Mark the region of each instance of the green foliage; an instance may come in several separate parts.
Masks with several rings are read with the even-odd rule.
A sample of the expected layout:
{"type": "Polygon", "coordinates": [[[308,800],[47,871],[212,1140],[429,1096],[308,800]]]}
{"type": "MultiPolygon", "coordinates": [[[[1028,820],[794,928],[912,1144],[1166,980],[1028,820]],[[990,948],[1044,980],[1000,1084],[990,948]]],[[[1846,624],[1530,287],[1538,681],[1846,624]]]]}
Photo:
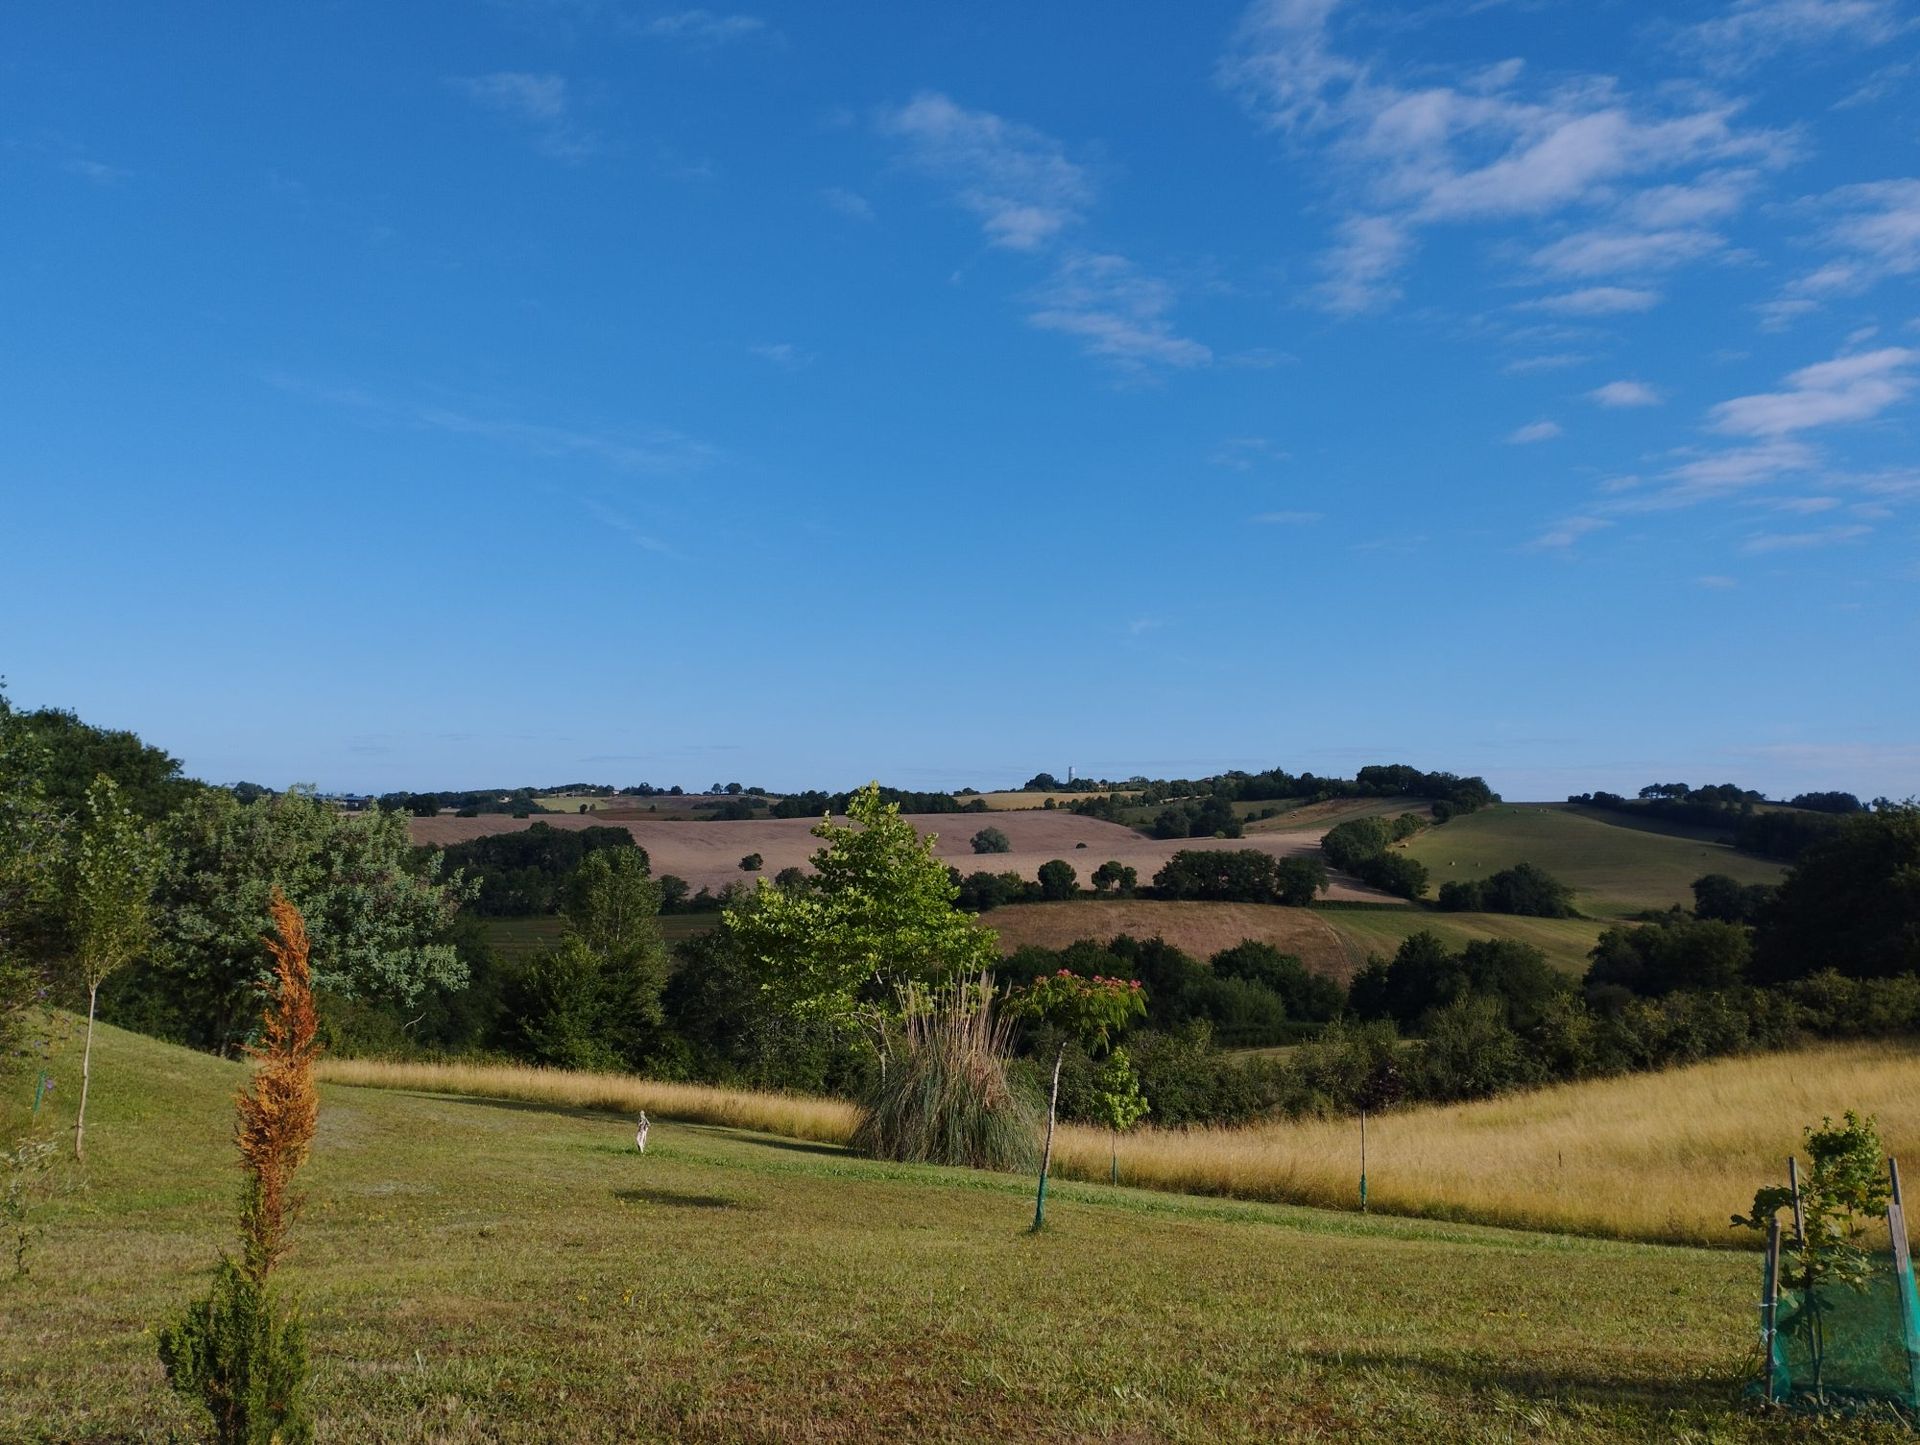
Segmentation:
{"type": "Polygon", "coordinates": [[[160,1331],[158,1349],[169,1382],[178,1393],[204,1404],[210,1417],[214,1439],[222,1445],[298,1445],[312,1438],[313,1422],[307,1388],[308,1364],[304,1325],[299,1315],[278,1294],[227,1258],[221,1259],[210,1295],[190,1305],[181,1316],[160,1331]]]}
{"type": "Polygon", "coordinates": [[[1094,1081],[1095,1105],[1094,1118],[1115,1133],[1129,1130],[1152,1109],[1140,1088],[1140,1082],[1126,1049],[1115,1047],[1094,1081]]]}
{"type": "Polygon", "coordinates": [[[1262,849],[1177,851],[1154,877],[1154,886],[1161,898],[1307,905],[1329,886],[1326,869],[1317,859],[1278,858],[1262,849]]]}
{"type": "Polygon", "coordinates": [[[1338,1017],[1347,1002],[1342,988],[1330,978],[1311,972],[1297,956],[1282,953],[1268,943],[1248,940],[1213,955],[1209,962],[1213,973],[1219,977],[1241,979],[1274,992],[1282,1001],[1289,1018],[1324,1023],[1338,1017]]]}
{"type": "Polygon", "coordinates": [[[1695,915],[1699,918],[1737,924],[1757,923],[1778,892],[1777,886],[1764,884],[1742,884],[1725,874],[1713,873],[1697,878],[1692,885],[1695,915]]]}
{"type": "Polygon", "coordinates": [[[1809,848],[1789,872],[1756,935],[1755,973],[1763,980],[1794,979],[1829,968],[1856,977],[1888,977],[1920,971],[1920,807],[1899,804],[1843,819],[1831,837],[1809,848]]]}
{"type": "Polygon", "coordinates": [[[1749,931],[1733,923],[1692,917],[1677,910],[1639,927],[1617,926],[1604,931],[1592,951],[1592,962],[1585,979],[1589,987],[1617,985],[1641,995],[1657,997],[1678,991],[1719,990],[1743,983],[1752,957],[1749,931]]]}
{"type": "Polygon", "coordinates": [[[84,821],[75,848],[69,903],[74,956],[81,983],[91,994],[112,972],[129,963],[148,946],[152,924],[151,900],[165,859],[152,829],[133,814],[113,779],[102,773],[86,793],[84,821]]]}
{"type": "Polygon", "coordinates": [[[1091,875],[1092,886],[1097,894],[1105,895],[1111,892],[1123,898],[1132,896],[1137,886],[1137,870],[1116,860],[1108,860],[1097,867],[1091,875]]]}
{"type": "Polygon", "coordinates": [[[1436,936],[1424,930],[1406,939],[1390,962],[1373,961],[1355,977],[1349,991],[1350,1006],[1361,1018],[1392,1018],[1405,1025],[1413,1023],[1472,994],[1495,1001],[1503,1017],[1521,1027],[1535,1019],[1550,999],[1567,989],[1565,977],[1553,969],[1540,949],[1507,940],[1472,940],[1456,955],[1436,936]]]}
{"type": "Polygon", "coordinates": [[[12,1278],[24,1278],[30,1271],[28,1257],[34,1241],[44,1230],[35,1217],[38,1205],[53,1191],[63,1159],[57,1143],[47,1136],[30,1134],[0,1149],[0,1256],[10,1256],[12,1278]]]}
{"type": "Polygon", "coordinates": [[[462,873],[476,888],[466,910],[487,917],[520,917],[552,914],[559,910],[566,882],[589,856],[602,849],[625,848],[637,850],[630,830],[617,825],[563,830],[541,821],[522,830],[486,835],[441,849],[443,874],[462,873]]]}
{"type": "Polygon", "coordinates": [[[59,880],[65,873],[71,821],[49,801],[46,788],[47,751],[0,689],[0,1076],[6,1075],[17,1058],[29,1010],[45,1000],[50,959],[59,948],[63,924],[59,880]]]}
{"type": "Polygon", "coordinates": [[[1478,881],[1450,882],[1440,887],[1438,906],[1447,911],[1486,912],[1535,917],[1568,918],[1577,916],[1571,888],[1533,864],[1523,862],[1478,881]]]}
{"type": "Polygon", "coordinates": [[[758,972],[764,988],[796,1014],[852,1020],[861,1014],[872,1020],[890,1012],[894,987],[913,981],[939,982],[990,967],[994,957],[993,935],[953,905],[959,889],[933,851],[933,840],[922,838],[874,783],[851,799],[848,827],[824,818],[812,831],[825,845],[813,855],[814,885],[799,892],[761,885],[749,900],[724,911],[725,925],[758,972]]]}
{"type": "Polygon", "coordinates": [[[1007,853],[1012,851],[1011,841],[1001,829],[990,826],[981,829],[972,836],[970,844],[974,854],[1007,853]]]}
{"type": "Polygon", "coordinates": [[[180,760],[142,742],[133,732],[103,729],[84,723],[70,711],[46,708],[17,715],[21,726],[43,758],[42,778],[48,803],[58,815],[77,815],[83,811],[89,789],[102,773],[114,780],[126,805],[141,819],[153,823],[175,810],[203,789],[201,784],[182,777],[180,760]]]}
{"type": "Polygon", "coordinates": [[[153,966],[133,969],[103,1004],[108,1019],[135,1018],[165,1036],[224,1050],[245,1037],[262,971],[258,940],[268,930],[268,894],[277,884],[305,916],[312,938],[315,987],[344,998],[368,998],[407,1007],[432,988],[458,989],[467,973],[447,934],[457,909],[473,890],[460,876],[442,878],[440,856],[412,848],[404,815],[386,810],[340,813],[303,788],[243,805],[221,790],[202,792],[169,819],[162,833],[170,857],[157,894],[153,966]]]}
{"type": "Polygon", "coordinates": [[[1055,859],[1042,864],[1038,870],[1037,876],[1042,899],[1048,901],[1061,901],[1073,899],[1078,891],[1076,870],[1064,860],[1055,859]]]}
{"type": "Polygon", "coordinates": [[[1012,1016],[1043,1022],[1086,1049],[1105,1049],[1114,1035],[1133,1020],[1146,1016],[1145,997],[1141,981],[1082,975],[1063,968],[1010,993],[1007,1006],[1012,1016]]]}
{"type": "MultiPolygon", "coordinates": [[[[1800,1183],[1799,1204],[1805,1235],[1790,1232],[1785,1247],[1796,1265],[1801,1286],[1814,1291],[1830,1284],[1857,1285],[1872,1271],[1874,1260],[1867,1242],[1870,1224],[1886,1219],[1892,1191],[1875,1119],[1847,1110],[1840,1125],[1826,1116],[1819,1127],[1807,1126],[1803,1131],[1811,1165],[1800,1183]]],[[[1768,1186],[1757,1190],[1749,1216],[1732,1216],[1733,1226],[1765,1233],[1774,1218],[1794,1205],[1794,1191],[1787,1186],[1768,1186]]]]}
{"type": "Polygon", "coordinates": [[[1202,798],[1173,804],[1161,810],[1155,818],[1152,827],[1153,836],[1160,839],[1217,837],[1238,838],[1244,834],[1244,827],[1227,796],[1216,793],[1202,798]]]}
{"type": "Polygon", "coordinates": [[[1032,1167],[1037,1144],[1034,1109],[1011,1087],[1006,1073],[1010,1054],[1008,1021],[995,1015],[993,984],[984,976],[927,987],[911,983],[902,990],[903,1041],[863,1101],[863,1111],[850,1142],[853,1148],[877,1158],[1011,1171],[1032,1167]]]}

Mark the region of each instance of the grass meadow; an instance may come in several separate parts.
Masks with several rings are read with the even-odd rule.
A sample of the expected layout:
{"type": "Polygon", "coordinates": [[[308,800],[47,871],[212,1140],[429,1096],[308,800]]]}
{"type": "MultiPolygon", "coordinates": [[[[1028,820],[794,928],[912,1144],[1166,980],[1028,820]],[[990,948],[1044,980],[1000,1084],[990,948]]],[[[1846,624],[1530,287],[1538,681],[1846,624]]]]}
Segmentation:
{"type": "MultiPolygon", "coordinates": [[[[323,1441],[586,1441],[1115,1440],[1730,1441],[1907,1439],[1881,1427],[1762,1417],[1739,1401],[1751,1351],[1758,1263],[1750,1256],[1181,1196],[1062,1181],[1044,1234],[1029,1236],[1030,1180],[859,1160],[830,1145],[693,1123],[661,1123],[644,1158],[633,1151],[626,1117],[586,1106],[327,1083],[295,1252],[281,1276],[305,1304],[323,1441]]],[[[240,1067],[104,1028],[99,1043],[86,1175],[45,1210],[29,1277],[0,1286],[0,1439],[28,1441],[187,1439],[192,1417],[166,1389],[154,1357],[153,1327],[202,1288],[216,1252],[231,1241],[237,1181],[229,1128],[240,1067]]]]}
{"type": "Polygon", "coordinates": [[[1691,881],[1711,871],[1726,874],[1743,883],[1774,883],[1783,876],[1784,867],[1713,842],[1608,822],[1603,814],[1551,804],[1495,805],[1416,835],[1403,850],[1429,867],[1435,892],[1444,882],[1477,880],[1522,861],[1531,862],[1570,885],[1581,912],[1599,918],[1621,918],[1645,908],[1663,908],[1671,904],[1692,905],[1691,881]]]}
{"type": "Polygon", "coordinates": [[[1419,931],[1431,931],[1455,951],[1472,940],[1501,938],[1540,948],[1555,966],[1571,974],[1583,975],[1590,962],[1588,955],[1607,924],[1590,919],[1548,919],[1484,913],[1443,913],[1428,909],[1329,909],[1316,912],[1334,931],[1347,955],[1349,973],[1363,966],[1370,956],[1390,958],[1406,938],[1419,931]]]}

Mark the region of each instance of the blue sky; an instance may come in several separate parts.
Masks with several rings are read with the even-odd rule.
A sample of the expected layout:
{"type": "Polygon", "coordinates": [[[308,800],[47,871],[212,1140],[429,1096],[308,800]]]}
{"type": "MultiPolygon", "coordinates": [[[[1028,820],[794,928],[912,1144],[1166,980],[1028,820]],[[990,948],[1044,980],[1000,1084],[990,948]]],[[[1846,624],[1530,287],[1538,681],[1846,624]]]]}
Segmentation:
{"type": "Polygon", "coordinates": [[[1671,780],[1920,792],[1920,15],[1880,0],[1751,0],[1729,4],[769,5],[733,12],[586,0],[296,7],[14,6],[0,22],[0,667],[18,704],[59,704],[169,746],[200,776],[369,790],[570,780],[995,786],[1043,769],[1122,776],[1273,766],[1334,772],[1385,759],[1482,773],[1511,798],[1671,780]]]}

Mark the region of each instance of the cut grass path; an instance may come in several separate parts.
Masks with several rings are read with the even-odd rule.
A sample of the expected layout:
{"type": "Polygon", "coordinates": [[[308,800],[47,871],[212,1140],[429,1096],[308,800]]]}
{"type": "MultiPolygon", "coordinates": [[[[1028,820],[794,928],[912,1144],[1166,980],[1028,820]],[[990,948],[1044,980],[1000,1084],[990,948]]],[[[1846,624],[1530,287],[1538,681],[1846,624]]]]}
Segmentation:
{"type": "MultiPolygon", "coordinates": [[[[1061,1184],[1046,1234],[1027,1237],[1028,1183],[1015,1178],[861,1162],[830,1147],[682,1123],[660,1126],[644,1159],[633,1151],[626,1120],[596,1112],[328,1085],[288,1282],[306,1305],[323,1441],[1275,1440],[1522,1441],[1875,1439],[1873,1428],[1761,1419],[1735,1402],[1753,1331],[1752,1256],[1615,1244],[1061,1184]]],[[[191,1418],[166,1390],[154,1360],[152,1326],[204,1287],[214,1252],[230,1241],[237,1180],[228,1135],[239,1068],[106,1029],[100,1041],[86,1186],[47,1211],[30,1278],[0,1287],[0,1438],[11,1440],[183,1439],[191,1418]]]]}

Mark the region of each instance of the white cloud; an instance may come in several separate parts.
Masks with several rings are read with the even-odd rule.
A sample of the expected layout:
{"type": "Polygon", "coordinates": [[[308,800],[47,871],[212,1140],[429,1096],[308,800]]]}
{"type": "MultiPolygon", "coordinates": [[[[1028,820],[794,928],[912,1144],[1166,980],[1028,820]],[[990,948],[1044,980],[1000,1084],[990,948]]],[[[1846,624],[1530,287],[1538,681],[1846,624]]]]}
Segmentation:
{"type": "Polygon", "coordinates": [[[1397,68],[1382,56],[1352,57],[1336,43],[1337,0],[1260,0],[1247,11],[1218,76],[1260,120],[1299,147],[1319,146],[1315,158],[1348,210],[1366,219],[1345,222],[1327,266],[1332,278],[1315,292],[1319,304],[1346,313],[1378,306],[1395,297],[1394,275],[1410,258],[1414,229],[1437,224],[1500,220],[1542,222],[1578,209],[1603,218],[1538,250],[1539,265],[1563,274],[1595,277],[1663,269],[1723,248],[1725,239],[1705,225],[1742,207],[1760,168],[1781,162],[1793,151],[1790,136],[1741,123],[1738,105],[1690,89],[1637,98],[1602,74],[1530,82],[1519,59],[1447,73],[1397,68]]]}
{"type": "Polygon", "coordinates": [[[917,166],[956,185],[958,202],[977,217],[990,244],[1016,250],[1035,251],[1081,220],[1095,192],[1087,172],[1068,158],[1058,141],[1033,128],[986,111],[968,111],[943,94],[926,92],[880,118],[882,132],[906,143],[917,166]]]}
{"type": "Polygon", "coordinates": [[[1596,286],[1539,298],[1522,305],[1560,315],[1579,316],[1601,316],[1647,311],[1660,302],[1662,296],[1655,290],[1612,286],[1596,286]]]}
{"type": "Polygon", "coordinates": [[[1723,71],[1737,71],[1788,50],[1801,53],[1818,46],[1841,43],[1871,46],[1890,40],[1905,27],[1893,0],[1737,0],[1725,14],[1686,28],[1679,34],[1682,47],[1697,54],[1708,66],[1723,71]]]}
{"type": "Polygon", "coordinates": [[[1310,525],[1324,519],[1324,513],[1312,511],[1273,511],[1254,515],[1251,519],[1256,524],[1288,526],[1310,525]]]}
{"type": "Polygon", "coordinates": [[[787,342],[773,343],[756,343],[748,346],[749,353],[776,366],[786,369],[796,369],[808,365],[815,359],[813,354],[787,342]]]}
{"type": "Polygon", "coordinates": [[[1733,589],[1738,586],[1736,579],[1722,575],[1704,575],[1695,579],[1696,584],[1704,588],[1719,590],[1733,589]]]}
{"type": "Polygon", "coordinates": [[[1887,279],[1920,273],[1920,179],[1903,178],[1843,186],[1808,204],[1823,219],[1813,243],[1831,254],[1827,261],[1788,284],[1781,298],[1763,307],[1770,320],[1783,321],[1812,310],[1829,297],[1859,294],[1887,279]]]}
{"type": "Polygon", "coordinates": [[[1528,545],[1529,550],[1567,550],[1582,538],[1596,531],[1609,527],[1613,524],[1607,520],[1590,516],[1576,516],[1567,519],[1537,536],[1528,545]]]}
{"type": "Polygon", "coordinates": [[[1207,346],[1175,333],[1169,317],[1176,296],[1171,285],[1143,273],[1123,256],[1087,253],[1067,257],[1033,299],[1038,303],[1027,319],[1037,328],[1076,336],[1086,353],[1132,369],[1155,364],[1183,369],[1208,364],[1213,358],[1207,346]]]}
{"type": "Polygon", "coordinates": [[[1562,435],[1562,428],[1558,423],[1549,419],[1543,419],[1521,426],[1504,439],[1510,444],[1521,445],[1539,443],[1557,438],[1562,435]]]}
{"type": "Polygon", "coordinates": [[[538,150],[556,159],[578,162],[598,148],[594,137],[576,126],[572,120],[568,82],[558,74],[501,71],[484,75],[455,78],[449,84],[478,106],[527,127],[538,150]]]}
{"type": "Polygon", "coordinates": [[[1886,347],[1808,366],[1788,375],[1786,390],[1734,398],[1715,406],[1710,414],[1713,429],[1726,434],[1756,437],[1782,437],[1811,428],[1870,419],[1904,397],[1913,387],[1912,365],[1920,358],[1920,352],[1898,347],[1886,347]]]}
{"type": "Polygon", "coordinates": [[[1658,391],[1643,382],[1623,379],[1607,383],[1588,393],[1589,398],[1601,406],[1611,408],[1629,408],[1655,406],[1661,404],[1664,399],[1658,391]]]}
{"type": "Polygon", "coordinates": [[[640,26],[640,33],[654,37],[674,40],[698,46],[717,46],[759,35],[767,30],[766,22],[758,17],[741,14],[719,14],[703,9],[692,9],[653,18],[640,26]]]}
{"type": "Polygon", "coordinates": [[[1563,353],[1544,354],[1516,359],[1505,364],[1501,369],[1505,375],[1525,375],[1563,369],[1581,364],[1592,358],[1585,353],[1563,353]]]}
{"type": "Polygon", "coordinates": [[[1743,544],[1741,550],[1746,553],[1758,555],[1790,550],[1805,550],[1838,545],[1857,540],[1869,534],[1871,529],[1865,525],[1849,524],[1834,526],[1807,532],[1793,533],[1753,534],[1743,544]]]}

